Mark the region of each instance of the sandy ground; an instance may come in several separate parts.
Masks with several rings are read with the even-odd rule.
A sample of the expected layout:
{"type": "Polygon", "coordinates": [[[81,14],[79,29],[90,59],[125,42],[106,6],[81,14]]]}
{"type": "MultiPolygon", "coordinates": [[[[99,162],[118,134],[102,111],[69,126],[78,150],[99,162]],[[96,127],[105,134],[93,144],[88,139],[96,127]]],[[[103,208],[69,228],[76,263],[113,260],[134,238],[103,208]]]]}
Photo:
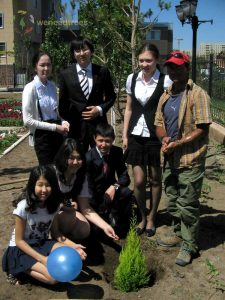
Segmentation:
{"type": "MultiPolygon", "coordinates": [[[[225,185],[219,183],[216,165],[216,157],[215,153],[208,162],[207,175],[211,178],[204,187],[205,191],[212,190],[203,197],[201,203],[200,256],[189,265],[183,268],[173,264],[179,249],[163,249],[157,246],[155,240],[156,236],[150,239],[143,236],[141,242],[146,258],[147,263],[153,275],[149,287],[141,289],[137,292],[123,293],[113,288],[113,273],[118,261],[118,253],[125,240],[120,241],[115,245],[98,244],[94,238],[88,247],[89,259],[86,266],[77,280],[67,283],[61,283],[52,288],[44,285],[40,285],[35,282],[29,282],[19,286],[12,286],[7,283],[5,274],[0,271],[0,300],[13,299],[17,300],[22,299],[96,299],[130,299],[134,300],[139,299],[163,299],[192,299],[196,300],[205,299],[225,299],[225,244],[225,207],[224,203],[225,185]]],[[[31,167],[35,166],[37,162],[33,149],[29,147],[26,139],[10,153],[0,159],[0,191],[1,199],[0,232],[1,241],[0,252],[1,257],[8,243],[14,222],[12,215],[12,202],[13,196],[17,195],[25,185],[26,181],[14,182],[17,180],[26,179],[31,167]]],[[[157,231],[157,236],[169,228],[170,219],[165,210],[165,201],[163,196],[158,214],[157,231]]]]}

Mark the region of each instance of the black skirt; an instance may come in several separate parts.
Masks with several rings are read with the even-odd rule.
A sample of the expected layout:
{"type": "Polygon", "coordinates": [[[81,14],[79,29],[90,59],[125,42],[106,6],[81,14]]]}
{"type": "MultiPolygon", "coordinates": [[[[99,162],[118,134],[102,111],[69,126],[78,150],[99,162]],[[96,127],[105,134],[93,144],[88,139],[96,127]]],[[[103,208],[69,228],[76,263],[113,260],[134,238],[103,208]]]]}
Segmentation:
{"type": "Polygon", "coordinates": [[[34,137],[34,142],[35,140],[34,147],[40,166],[41,165],[53,164],[55,156],[62,144],[64,140],[64,136],[61,134],[55,131],[50,131],[46,130],[36,129],[34,137]]]}
{"type": "MultiPolygon", "coordinates": [[[[15,276],[30,269],[36,262],[38,261],[33,258],[25,253],[16,246],[9,246],[6,250],[3,256],[2,261],[2,270],[8,274],[11,274],[15,276]]],[[[34,245],[30,245],[33,249],[45,256],[49,255],[53,246],[56,242],[57,241],[51,240],[47,240],[41,245],[36,244],[34,245]]]]}
{"type": "Polygon", "coordinates": [[[131,165],[134,166],[138,165],[141,166],[152,166],[159,167],[160,165],[160,155],[161,143],[156,139],[131,135],[128,139],[128,145],[127,149],[124,154],[125,159],[126,163],[131,165]]]}

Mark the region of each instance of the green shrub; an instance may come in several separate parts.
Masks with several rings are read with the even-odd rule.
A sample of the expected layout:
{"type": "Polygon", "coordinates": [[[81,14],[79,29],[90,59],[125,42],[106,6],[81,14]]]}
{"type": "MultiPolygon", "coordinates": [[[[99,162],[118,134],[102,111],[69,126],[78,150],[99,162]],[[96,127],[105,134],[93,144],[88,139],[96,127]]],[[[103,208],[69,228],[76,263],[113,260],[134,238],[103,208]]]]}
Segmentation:
{"type": "Polygon", "coordinates": [[[18,140],[18,138],[16,134],[14,133],[15,134],[10,134],[8,135],[4,138],[0,140],[0,154],[1,154],[11,145],[18,140]]]}
{"type": "Polygon", "coordinates": [[[141,287],[146,286],[149,282],[149,276],[144,255],[141,249],[140,244],[140,239],[136,233],[136,223],[133,218],[131,223],[131,227],[127,237],[126,245],[122,250],[119,257],[119,264],[115,270],[114,279],[114,283],[116,288],[120,290],[125,292],[136,291],[141,287]]]}
{"type": "Polygon", "coordinates": [[[0,126],[5,127],[10,126],[8,127],[13,126],[17,127],[19,126],[23,126],[23,120],[21,119],[16,119],[10,118],[12,119],[3,118],[1,119],[0,120],[0,126]]]}

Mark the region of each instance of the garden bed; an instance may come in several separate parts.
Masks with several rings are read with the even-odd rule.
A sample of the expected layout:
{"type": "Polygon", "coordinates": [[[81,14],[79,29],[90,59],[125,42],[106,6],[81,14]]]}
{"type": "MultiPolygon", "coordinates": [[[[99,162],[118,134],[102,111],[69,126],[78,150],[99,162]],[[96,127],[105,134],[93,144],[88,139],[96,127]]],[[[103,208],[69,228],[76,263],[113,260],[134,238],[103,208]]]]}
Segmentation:
{"type": "MultiPolygon", "coordinates": [[[[11,94],[7,96],[9,97],[8,98],[4,97],[1,95],[0,100],[0,155],[4,154],[4,151],[12,145],[24,134],[26,130],[23,126],[22,113],[22,107],[21,94],[17,94],[13,95],[11,94]]],[[[3,95],[6,96],[7,94],[3,95]]]]}
{"type": "Polygon", "coordinates": [[[11,99],[0,99],[0,126],[21,126],[23,125],[22,116],[22,102],[17,100],[11,99]]]}
{"type": "MultiPolygon", "coordinates": [[[[156,245],[156,237],[169,230],[170,218],[166,211],[165,195],[162,197],[157,218],[157,235],[149,239],[143,234],[141,238],[141,246],[145,256],[148,269],[152,276],[148,287],[143,288],[136,292],[125,293],[114,288],[114,271],[118,264],[119,251],[126,241],[122,239],[114,244],[99,244],[96,239],[90,241],[88,249],[88,259],[81,274],[76,280],[69,283],[63,283],[53,287],[47,287],[32,281],[32,285],[28,284],[12,287],[6,281],[4,272],[0,272],[1,285],[0,290],[0,299],[10,299],[14,300],[25,299],[37,300],[42,299],[94,299],[135,300],[139,299],[146,300],[164,300],[215,299],[224,299],[225,292],[225,272],[224,268],[225,260],[224,252],[225,234],[224,183],[225,174],[221,172],[224,168],[224,150],[215,148],[215,144],[211,144],[207,160],[206,177],[204,184],[200,213],[200,256],[189,265],[183,268],[174,264],[179,248],[163,249],[156,245]]],[[[26,186],[26,181],[21,182],[21,179],[28,177],[30,169],[37,164],[34,148],[28,146],[27,138],[11,152],[6,155],[6,159],[1,158],[1,183],[3,183],[0,188],[1,198],[0,237],[2,237],[0,247],[1,256],[7,246],[14,222],[12,214],[13,208],[11,204],[12,192],[17,195],[26,186]]],[[[116,128],[119,136],[119,145],[121,138],[121,128],[116,128]]]]}

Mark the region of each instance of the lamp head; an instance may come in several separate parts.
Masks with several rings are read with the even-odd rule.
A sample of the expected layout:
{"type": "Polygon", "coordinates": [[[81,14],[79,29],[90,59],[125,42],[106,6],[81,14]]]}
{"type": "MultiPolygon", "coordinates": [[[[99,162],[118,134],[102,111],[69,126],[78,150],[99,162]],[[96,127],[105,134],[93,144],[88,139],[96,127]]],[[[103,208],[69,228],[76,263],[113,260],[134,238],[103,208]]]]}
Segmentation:
{"type": "Polygon", "coordinates": [[[176,7],[176,11],[178,18],[182,23],[182,24],[188,19],[193,18],[191,17],[195,16],[197,5],[198,0],[182,0],[181,2],[180,0],[180,5],[174,6],[176,7]]]}

